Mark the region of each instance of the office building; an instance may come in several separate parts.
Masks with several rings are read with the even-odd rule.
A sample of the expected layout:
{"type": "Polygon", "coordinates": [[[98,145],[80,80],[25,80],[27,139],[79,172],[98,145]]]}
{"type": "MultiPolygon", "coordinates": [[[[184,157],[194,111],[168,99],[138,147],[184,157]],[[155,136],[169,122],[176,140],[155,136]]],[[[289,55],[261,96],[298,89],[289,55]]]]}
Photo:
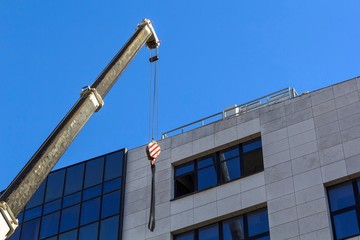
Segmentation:
{"type": "Polygon", "coordinates": [[[93,168],[102,174],[95,183],[87,184],[87,168],[92,160],[52,172],[43,188],[42,199],[32,199],[22,215],[22,226],[13,239],[21,233],[35,231],[34,237],[21,239],[72,239],[173,240],[284,239],[325,239],[360,239],[360,204],[360,77],[300,95],[292,89],[285,89],[247,103],[233,106],[217,114],[166,133],[159,142],[162,152],[156,162],[156,229],[152,232],[147,229],[149,214],[151,173],[144,146],[127,151],[123,150],[103,156],[103,168],[93,168]],[[83,180],[67,182],[69,172],[79,171],[71,168],[83,168],[83,180]],[[107,158],[112,159],[114,153],[119,162],[110,160],[112,167],[107,168],[107,158]],[[54,228],[47,228],[53,221],[59,224],[54,228]],[[76,200],[67,201],[68,197],[77,195],[76,200]],[[61,179],[65,180],[53,183],[53,178],[61,179]]]}

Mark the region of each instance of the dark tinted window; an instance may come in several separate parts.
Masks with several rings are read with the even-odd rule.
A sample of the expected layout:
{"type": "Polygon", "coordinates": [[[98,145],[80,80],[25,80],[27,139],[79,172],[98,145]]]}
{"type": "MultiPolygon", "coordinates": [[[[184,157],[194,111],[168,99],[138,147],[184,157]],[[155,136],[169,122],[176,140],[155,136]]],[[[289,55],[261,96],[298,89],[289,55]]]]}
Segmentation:
{"type": "Polygon", "coordinates": [[[59,240],[76,240],[77,238],[78,230],[76,229],[77,230],[73,230],[69,232],[64,233],[60,235],[59,236],[59,240]]]}
{"type": "Polygon", "coordinates": [[[175,198],[186,195],[193,192],[202,190],[237,179],[241,177],[247,176],[264,170],[261,138],[257,138],[252,140],[226,149],[196,160],[186,164],[174,167],[175,174],[174,178],[175,188],[175,198]]]}
{"type": "Polygon", "coordinates": [[[57,200],[56,200],[48,203],[44,205],[44,210],[43,214],[46,215],[46,214],[60,210],[61,206],[61,199],[57,200]]]}
{"type": "Polygon", "coordinates": [[[80,202],[81,200],[81,192],[80,192],[78,193],[77,193],[64,197],[63,201],[63,205],[64,209],[66,207],[70,207],[68,206],[74,205],[80,202]]]}
{"type": "Polygon", "coordinates": [[[266,209],[262,209],[255,212],[249,213],[247,216],[248,227],[248,231],[249,237],[253,237],[261,234],[266,233],[269,231],[268,216],[266,209]]]}
{"type": "Polygon", "coordinates": [[[223,240],[229,240],[244,239],[244,228],[243,219],[242,217],[239,217],[229,220],[223,222],[223,240]]]}
{"type": "Polygon", "coordinates": [[[100,228],[100,240],[118,240],[118,234],[119,220],[119,216],[115,216],[115,217],[108,218],[106,219],[101,221],[100,228]]]}
{"type": "Polygon", "coordinates": [[[49,237],[58,233],[58,227],[59,225],[60,213],[58,212],[44,216],[42,219],[41,225],[40,238],[42,238],[49,237]]]}
{"type": "Polygon", "coordinates": [[[334,227],[333,231],[335,239],[346,239],[360,234],[360,229],[359,224],[358,217],[360,213],[360,198],[358,184],[358,180],[354,180],[334,186],[328,188],[328,198],[330,207],[331,215],[332,222],[334,227]]]}
{"type": "Polygon", "coordinates": [[[207,157],[209,158],[202,159],[197,162],[198,166],[198,191],[203,190],[217,185],[217,174],[215,165],[215,161],[214,157],[207,157]]]}
{"type": "Polygon", "coordinates": [[[219,231],[218,224],[214,224],[214,225],[204,227],[199,229],[199,234],[198,232],[199,238],[199,240],[218,240],[219,238],[219,231]]]}
{"type": "Polygon", "coordinates": [[[106,156],[105,173],[105,181],[118,177],[122,175],[123,161],[123,151],[119,151],[121,152],[116,152],[108,155],[106,156]]]}
{"type": "Polygon", "coordinates": [[[85,178],[85,182],[84,187],[87,188],[101,183],[102,182],[103,174],[104,161],[104,157],[101,157],[90,161],[86,163],[85,178]]]}
{"type": "Polygon", "coordinates": [[[45,190],[46,180],[43,181],[43,182],[35,193],[29,201],[26,206],[27,208],[31,208],[42,204],[43,202],[45,190]]]}
{"type": "Polygon", "coordinates": [[[122,180],[121,178],[118,178],[114,179],[110,181],[104,183],[104,188],[103,193],[107,193],[121,188],[122,180]]]}
{"type": "Polygon", "coordinates": [[[79,240],[97,240],[98,238],[98,227],[99,223],[97,222],[80,228],[79,235],[79,240]]]}
{"type": "Polygon", "coordinates": [[[31,209],[26,210],[24,216],[24,221],[27,221],[41,216],[42,212],[42,206],[38,206],[40,207],[36,207],[31,209]]]}
{"type": "Polygon", "coordinates": [[[194,192],[195,188],[194,189],[195,184],[194,175],[194,165],[195,164],[191,163],[183,166],[177,167],[175,170],[175,197],[183,196],[192,192],[194,192]]]}
{"type": "Polygon", "coordinates": [[[254,239],[269,239],[269,227],[268,222],[267,209],[261,209],[256,211],[236,217],[194,230],[174,236],[176,240],[191,240],[195,239],[202,240],[231,240],[254,239]]]}
{"type": "Polygon", "coordinates": [[[96,198],[82,203],[81,214],[81,225],[84,225],[91,222],[99,220],[100,208],[100,198],[96,198]]]}
{"type": "Polygon", "coordinates": [[[21,240],[36,239],[38,239],[40,224],[40,218],[24,223],[22,227],[22,235],[21,240]]]}
{"type": "Polygon", "coordinates": [[[101,195],[102,189],[102,185],[97,185],[97,186],[89,188],[85,190],[84,189],[83,196],[83,200],[87,200],[101,195]]]}
{"type": "Polygon", "coordinates": [[[61,197],[63,194],[63,190],[65,174],[65,169],[63,170],[57,171],[52,173],[48,175],[46,191],[46,196],[45,198],[46,202],[54,200],[61,197]]]}
{"type": "Polygon", "coordinates": [[[84,173],[84,164],[80,164],[68,168],[66,174],[66,180],[64,196],[81,190],[82,188],[84,173]]]}
{"type": "Polygon", "coordinates": [[[62,210],[61,217],[60,232],[64,232],[71,229],[78,227],[80,209],[80,205],[76,205],[62,210]]]}
{"type": "Polygon", "coordinates": [[[103,218],[116,214],[118,214],[120,210],[120,195],[121,195],[120,191],[116,191],[106,195],[103,195],[102,205],[101,216],[103,218]]]}

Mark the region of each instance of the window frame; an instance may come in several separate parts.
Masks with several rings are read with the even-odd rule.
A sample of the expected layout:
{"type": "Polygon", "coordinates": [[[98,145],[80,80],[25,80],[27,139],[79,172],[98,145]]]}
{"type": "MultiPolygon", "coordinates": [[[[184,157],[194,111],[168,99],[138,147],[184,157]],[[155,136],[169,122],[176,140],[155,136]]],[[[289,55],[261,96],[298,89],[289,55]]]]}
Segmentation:
{"type": "Polygon", "coordinates": [[[237,144],[204,156],[182,164],[174,166],[174,199],[178,199],[184,197],[215,187],[255,174],[264,171],[264,161],[262,149],[263,148],[261,136],[260,136],[244,142],[242,142],[237,144]],[[199,170],[201,170],[210,167],[208,166],[200,168],[198,166],[198,162],[211,157],[214,159],[214,164],[216,179],[216,184],[207,188],[199,190],[199,170]],[[249,173],[245,173],[244,160],[244,156],[254,151],[258,151],[260,148],[262,160],[262,167],[260,170],[249,173]],[[235,159],[239,162],[239,176],[231,179],[227,181],[223,179],[223,175],[221,172],[221,166],[222,162],[226,162],[235,159]],[[177,179],[178,179],[188,174],[193,174],[193,185],[192,187],[193,191],[179,196],[178,192],[177,179]],[[221,160],[221,154],[237,148],[239,156],[228,159],[221,160]],[[244,152],[244,145],[250,144],[257,141],[260,141],[260,147],[250,151],[244,152]],[[184,166],[193,164],[193,170],[176,176],[176,171],[184,166]]]}
{"type": "Polygon", "coordinates": [[[332,230],[334,239],[339,240],[347,239],[352,237],[359,236],[360,232],[360,189],[359,191],[360,185],[360,178],[356,178],[349,181],[342,182],[338,184],[327,187],[326,189],[329,207],[329,210],[331,221],[332,230]],[[344,184],[344,185],[349,182],[352,187],[353,192],[354,196],[354,203],[353,205],[344,207],[333,211],[331,208],[331,204],[330,193],[331,189],[344,184]],[[353,235],[347,236],[344,238],[338,238],[337,235],[338,234],[336,229],[335,220],[335,216],[346,213],[351,212],[351,211],[355,211],[359,231],[355,234],[353,235]]]}
{"type": "Polygon", "coordinates": [[[179,236],[187,234],[193,232],[193,239],[196,240],[201,240],[199,236],[199,234],[200,230],[210,226],[217,225],[218,232],[219,236],[219,239],[224,239],[224,225],[225,223],[235,219],[242,218],[243,223],[244,239],[254,240],[262,237],[266,237],[268,236],[270,240],[270,230],[267,207],[264,207],[259,209],[236,216],[216,222],[212,223],[184,232],[177,234],[173,234],[173,240],[177,240],[179,236]],[[249,230],[248,215],[250,215],[257,212],[262,212],[260,211],[265,211],[267,218],[268,229],[265,231],[256,235],[249,237],[249,230]]]}

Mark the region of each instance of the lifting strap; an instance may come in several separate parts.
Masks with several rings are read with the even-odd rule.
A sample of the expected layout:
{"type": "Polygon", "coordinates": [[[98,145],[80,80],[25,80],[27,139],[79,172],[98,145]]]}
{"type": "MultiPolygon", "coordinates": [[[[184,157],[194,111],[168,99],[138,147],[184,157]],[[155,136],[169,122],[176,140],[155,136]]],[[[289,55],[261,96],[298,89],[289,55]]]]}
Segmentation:
{"type": "Polygon", "coordinates": [[[158,93],[157,68],[158,52],[156,48],[156,55],[152,56],[152,52],[150,52],[150,57],[149,59],[150,63],[154,63],[155,67],[154,74],[154,80],[152,84],[152,70],[153,64],[151,64],[150,79],[150,103],[149,126],[149,138],[151,134],[151,141],[146,148],[146,151],[151,168],[151,198],[149,218],[148,224],[148,228],[151,232],[154,231],[156,222],[155,219],[155,174],[156,170],[155,161],[159,155],[161,150],[160,151],[160,146],[154,139],[154,131],[155,119],[156,121],[156,127],[158,132],[158,93]]]}

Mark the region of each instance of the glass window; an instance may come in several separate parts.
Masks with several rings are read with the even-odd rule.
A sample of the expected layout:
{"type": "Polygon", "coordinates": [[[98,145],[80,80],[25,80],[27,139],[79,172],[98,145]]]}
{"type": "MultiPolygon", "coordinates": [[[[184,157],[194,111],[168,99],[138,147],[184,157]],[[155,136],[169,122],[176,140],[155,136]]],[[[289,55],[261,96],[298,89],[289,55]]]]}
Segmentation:
{"type": "Polygon", "coordinates": [[[20,225],[23,221],[23,217],[24,213],[22,212],[21,211],[18,215],[18,220],[20,225]]]}
{"type": "Polygon", "coordinates": [[[38,206],[40,207],[34,207],[36,208],[29,209],[25,211],[24,220],[25,221],[27,221],[41,216],[42,212],[42,206],[38,206]]]}
{"type": "Polygon", "coordinates": [[[61,206],[61,199],[57,200],[56,200],[48,203],[44,205],[44,213],[43,213],[44,215],[52,212],[60,210],[61,206]]]}
{"type": "Polygon", "coordinates": [[[54,200],[58,198],[62,197],[63,193],[64,180],[65,176],[65,169],[51,173],[48,175],[46,191],[46,196],[45,198],[46,202],[54,200]]]}
{"type": "Polygon", "coordinates": [[[261,140],[262,139],[258,138],[254,140],[252,140],[243,144],[243,152],[245,153],[258,149],[262,148],[262,145],[261,140]]]}
{"type": "Polygon", "coordinates": [[[255,150],[244,154],[243,157],[243,175],[245,176],[256,173],[257,172],[262,171],[264,170],[263,161],[262,148],[255,150]]]}
{"type": "Polygon", "coordinates": [[[78,226],[80,209],[80,205],[76,205],[62,210],[61,216],[60,231],[60,232],[64,232],[78,226]]]}
{"type": "Polygon", "coordinates": [[[79,235],[79,240],[97,240],[98,238],[98,227],[99,223],[97,222],[94,223],[80,228],[79,235]]]}
{"type": "Polygon", "coordinates": [[[84,190],[83,195],[83,200],[87,200],[101,195],[102,189],[102,185],[97,185],[97,186],[84,190]]]}
{"type": "Polygon", "coordinates": [[[250,213],[247,215],[248,227],[248,233],[250,237],[252,237],[269,231],[268,216],[266,208],[258,211],[250,213]]]}
{"type": "Polygon", "coordinates": [[[81,225],[84,225],[91,222],[99,220],[100,208],[100,198],[96,198],[82,203],[81,214],[81,225]]]}
{"type": "Polygon", "coordinates": [[[80,192],[73,194],[66,197],[64,197],[63,202],[63,206],[64,208],[66,207],[70,207],[68,206],[74,205],[80,202],[81,200],[81,192],[80,192]]]}
{"type": "Polygon", "coordinates": [[[118,236],[119,220],[119,216],[115,216],[101,221],[100,228],[100,240],[118,240],[118,236]]]}
{"type": "Polygon", "coordinates": [[[351,211],[350,211],[335,215],[334,218],[334,223],[336,227],[336,235],[337,239],[341,239],[350,237],[356,235],[358,235],[359,231],[358,221],[357,218],[355,210],[351,211]]]}
{"type": "Polygon", "coordinates": [[[22,227],[21,238],[21,240],[36,239],[38,239],[40,224],[40,218],[37,218],[37,219],[24,223],[22,227]]]}
{"type": "Polygon", "coordinates": [[[41,225],[40,238],[44,238],[49,237],[58,233],[58,229],[60,216],[60,212],[57,212],[50,214],[43,217],[42,220],[41,225]]]}
{"type": "Polygon", "coordinates": [[[355,204],[355,199],[352,182],[349,182],[329,188],[328,193],[329,194],[331,211],[336,211],[347,207],[352,206],[355,204]]]}
{"type": "Polygon", "coordinates": [[[195,188],[194,189],[195,184],[194,177],[194,164],[193,162],[184,166],[177,167],[175,170],[175,176],[176,174],[175,181],[175,197],[183,196],[192,192],[194,192],[195,188]]]}
{"type": "Polygon", "coordinates": [[[42,204],[44,199],[44,194],[45,190],[46,180],[44,180],[40,186],[34,194],[29,201],[26,206],[26,208],[31,208],[42,204]]]}
{"type": "Polygon", "coordinates": [[[106,193],[116,190],[121,188],[122,180],[121,178],[117,178],[115,179],[104,183],[104,188],[103,192],[106,193]]]}
{"type": "Polygon", "coordinates": [[[217,185],[217,175],[215,167],[215,160],[213,157],[209,157],[198,161],[198,191],[203,190],[217,185]]]}
{"type": "Polygon", "coordinates": [[[21,231],[19,230],[21,230],[21,226],[19,224],[19,226],[15,231],[8,239],[9,240],[18,240],[20,239],[20,235],[21,231]]]}
{"type": "Polygon", "coordinates": [[[80,164],[67,168],[66,175],[66,179],[64,196],[69,194],[74,193],[81,190],[82,189],[84,172],[84,164],[80,164]]]}
{"type": "Polygon", "coordinates": [[[242,217],[239,217],[229,220],[223,222],[223,240],[231,240],[244,239],[244,228],[243,219],[242,217]]]}
{"type": "Polygon", "coordinates": [[[269,234],[269,227],[267,217],[267,209],[260,209],[260,210],[229,219],[218,223],[207,226],[174,236],[174,240],[195,240],[193,239],[202,240],[228,240],[257,239],[270,239],[269,234]]]}
{"type": "Polygon", "coordinates": [[[103,178],[103,177],[104,157],[101,157],[90,161],[86,163],[85,177],[85,181],[84,188],[87,188],[101,183],[103,178]]]}
{"type": "Polygon", "coordinates": [[[189,232],[175,236],[175,240],[194,240],[195,238],[195,233],[196,232],[193,231],[189,232]]]}
{"type": "Polygon", "coordinates": [[[215,224],[210,226],[204,227],[199,229],[199,240],[218,240],[219,238],[219,231],[218,224],[215,224]]]}
{"type": "Polygon", "coordinates": [[[118,177],[122,175],[123,161],[123,151],[119,151],[114,153],[113,153],[106,156],[105,171],[105,181],[118,177]]]}
{"type": "Polygon", "coordinates": [[[102,207],[101,214],[102,218],[103,218],[116,214],[118,214],[120,210],[120,198],[121,194],[120,191],[116,191],[116,192],[111,193],[103,196],[102,207]]]}
{"type": "Polygon", "coordinates": [[[59,236],[59,240],[76,240],[77,238],[78,230],[76,229],[77,230],[73,230],[69,232],[64,233],[60,235],[59,236]]]}
{"type": "Polygon", "coordinates": [[[238,178],[240,177],[240,168],[241,170],[240,163],[240,159],[238,158],[234,158],[236,159],[231,159],[226,161],[222,161],[220,164],[220,170],[221,178],[223,182],[227,182],[238,178]]]}

